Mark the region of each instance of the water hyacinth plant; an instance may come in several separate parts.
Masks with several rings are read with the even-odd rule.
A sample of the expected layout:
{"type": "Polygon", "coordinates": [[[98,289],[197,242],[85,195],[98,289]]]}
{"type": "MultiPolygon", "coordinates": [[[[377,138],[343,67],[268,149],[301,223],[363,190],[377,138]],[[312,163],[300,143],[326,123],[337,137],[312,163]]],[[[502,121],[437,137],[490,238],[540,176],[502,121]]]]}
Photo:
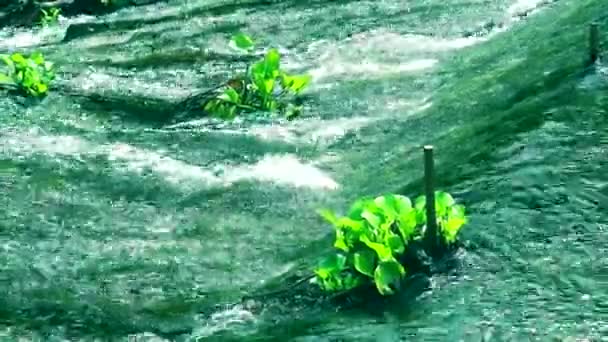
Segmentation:
{"type": "MultiPolygon", "coordinates": [[[[208,112],[218,117],[230,119],[242,112],[260,111],[283,114],[286,118],[292,118],[300,114],[301,106],[296,105],[292,100],[304,90],[311,80],[310,75],[291,75],[281,69],[280,64],[281,56],[277,49],[273,49],[267,51],[263,59],[247,67],[245,72],[236,76],[223,87],[218,89],[219,93],[214,97],[204,103],[203,108],[208,112]]],[[[232,38],[230,45],[244,53],[249,53],[256,47],[253,41],[248,35],[238,34],[232,38]]]]}
{"type": "Polygon", "coordinates": [[[0,55],[0,59],[5,63],[7,69],[5,73],[0,72],[0,87],[15,89],[24,95],[35,97],[44,97],[47,93],[51,82],[55,77],[53,63],[46,61],[41,53],[35,52],[28,56],[17,53],[10,55],[0,55]]]}
{"type": "MultiPolygon", "coordinates": [[[[425,210],[425,199],[422,195],[412,203],[410,199],[400,195],[389,194],[372,199],[360,199],[353,204],[346,216],[339,217],[330,210],[323,210],[318,213],[333,226],[336,235],[334,245],[338,252],[324,259],[315,270],[316,280],[322,289],[329,292],[346,291],[373,282],[381,295],[391,295],[406,274],[408,266],[402,264],[401,258],[411,244],[421,241],[424,235],[426,219],[425,210]]],[[[453,198],[449,194],[438,191],[436,197],[437,219],[444,243],[451,244],[455,242],[457,234],[466,221],[464,207],[456,204],[453,198]]]]}

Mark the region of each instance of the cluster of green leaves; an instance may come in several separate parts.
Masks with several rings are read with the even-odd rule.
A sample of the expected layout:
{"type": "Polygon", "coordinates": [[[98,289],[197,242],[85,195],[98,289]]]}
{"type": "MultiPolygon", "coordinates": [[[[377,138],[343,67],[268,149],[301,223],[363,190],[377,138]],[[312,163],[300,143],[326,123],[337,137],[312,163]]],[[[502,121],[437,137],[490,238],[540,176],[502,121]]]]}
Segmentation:
{"type": "MultiPolygon", "coordinates": [[[[319,211],[320,215],[333,225],[336,234],[334,246],[339,251],[323,260],[315,270],[316,279],[322,289],[329,292],[349,290],[373,281],[379,293],[383,295],[393,294],[394,290],[406,273],[406,269],[399,260],[413,240],[421,239],[425,231],[426,220],[425,209],[425,196],[418,197],[413,204],[409,198],[400,195],[388,194],[374,199],[360,199],[353,204],[346,217],[339,217],[330,210],[319,211]]],[[[455,241],[457,233],[466,222],[463,205],[456,205],[452,196],[443,192],[436,192],[436,204],[438,219],[444,241],[449,244],[455,241]]]]}
{"type": "Polygon", "coordinates": [[[39,24],[44,27],[54,24],[58,23],[58,18],[61,11],[59,8],[55,8],[53,7],[48,10],[42,9],[41,8],[39,24]]]}
{"type": "MultiPolygon", "coordinates": [[[[435,194],[435,204],[437,220],[437,225],[444,242],[448,244],[454,243],[461,228],[467,222],[465,214],[465,206],[457,204],[451,195],[445,192],[436,191],[435,194]]],[[[424,212],[426,204],[426,200],[425,196],[421,196],[416,199],[415,206],[416,208],[421,214],[420,222],[426,224],[426,216],[424,212]]]]}
{"type": "Polygon", "coordinates": [[[6,64],[7,69],[6,73],[0,72],[0,86],[15,88],[26,96],[41,97],[47,94],[51,82],[55,77],[54,69],[52,63],[45,60],[41,53],[36,52],[28,56],[17,53],[10,55],[0,55],[0,59],[6,64]]]}
{"type": "MultiPolygon", "coordinates": [[[[304,90],[311,80],[310,75],[291,75],[280,69],[280,62],[281,56],[277,49],[269,49],[261,60],[248,67],[246,71],[234,78],[222,88],[217,96],[204,103],[203,108],[212,114],[221,118],[230,119],[244,111],[249,112],[260,111],[281,113],[288,118],[293,118],[301,113],[301,106],[295,105],[292,100],[304,90]]],[[[254,41],[245,34],[238,34],[230,40],[232,46],[246,53],[250,53],[254,48],[254,41]]]]}

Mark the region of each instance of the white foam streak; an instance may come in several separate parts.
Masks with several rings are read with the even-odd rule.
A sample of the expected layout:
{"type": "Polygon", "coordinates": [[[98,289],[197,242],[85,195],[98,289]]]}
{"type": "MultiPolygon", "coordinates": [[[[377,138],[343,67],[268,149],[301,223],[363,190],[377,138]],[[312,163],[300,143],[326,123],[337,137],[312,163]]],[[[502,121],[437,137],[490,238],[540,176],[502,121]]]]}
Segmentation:
{"type": "Polygon", "coordinates": [[[268,155],[253,165],[242,164],[234,166],[228,165],[216,165],[212,168],[205,168],[176,159],[159,152],[147,150],[123,143],[97,145],[74,136],[42,136],[31,132],[27,134],[8,133],[0,135],[0,143],[2,147],[0,155],[17,154],[26,156],[40,153],[52,156],[69,156],[77,158],[88,156],[106,156],[116,170],[143,175],[147,172],[152,172],[177,187],[191,188],[196,186],[215,187],[226,187],[240,181],[254,181],[275,183],[279,185],[325,189],[335,189],[339,186],[331,177],[310,163],[303,163],[296,156],[288,154],[280,155],[268,155]],[[217,173],[216,169],[223,170],[217,173]]]}

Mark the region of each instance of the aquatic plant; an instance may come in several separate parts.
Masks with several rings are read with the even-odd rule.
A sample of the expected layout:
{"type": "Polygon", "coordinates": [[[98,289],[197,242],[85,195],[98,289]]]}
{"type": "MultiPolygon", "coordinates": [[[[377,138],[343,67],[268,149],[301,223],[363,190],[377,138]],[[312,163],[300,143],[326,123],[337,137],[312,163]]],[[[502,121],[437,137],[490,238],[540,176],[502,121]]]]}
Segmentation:
{"type": "MultiPolygon", "coordinates": [[[[437,220],[437,225],[444,242],[447,244],[451,244],[455,242],[458,234],[463,225],[467,222],[465,214],[465,206],[457,204],[451,195],[445,192],[437,191],[435,194],[435,204],[437,220]]],[[[426,205],[426,200],[425,196],[420,196],[415,201],[415,207],[420,216],[419,218],[421,223],[426,223],[426,215],[424,215],[424,209],[426,205]]]]}
{"type": "Polygon", "coordinates": [[[40,97],[47,94],[51,82],[55,77],[53,63],[46,61],[41,53],[35,52],[28,56],[17,53],[10,55],[0,55],[0,59],[6,64],[8,70],[4,73],[0,72],[0,87],[11,88],[16,90],[27,96],[40,97]]]}
{"type": "Polygon", "coordinates": [[[61,11],[59,8],[55,8],[53,7],[48,10],[42,9],[41,10],[39,24],[44,27],[48,26],[52,24],[56,24],[58,22],[58,18],[61,11]]]}
{"type": "MultiPolygon", "coordinates": [[[[221,118],[230,119],[244,111],[251,112],[255,111],[276,112],[283,114],[286,118],[292,118],[300,114],[302,107],[296,104],[294,100],[306,87],[312,78],[308,75],[291,75],[281,69],[280,64],[281,54],[274,48],[267,51],[264,58],[249,66],[244,73],[239,74],[228,82],[222,87],[218,88],[218,94],[204,103],[203,108],[210,113],[221,118]]],[[[231,41],[231,46],[245,53],[250,53],[255,47],[253,40],[245,34],[236,34],[231,41]]]]}
{"type": "MultiPolygon", "coordinates": [[[[317,282],[322,289],[329,292],[346,291],[373,282],[381,295],[391,295],[406,274],[408,265],[403,264],[402,257],[412,243],[421,243],[425,230],[426,217],[425,212],[425,196],[420,196],[412,203],[410,199],[402,195],[389,194],[372,199],[368,198],[360,199],[353,204],[346,216],[340,217],[330,210],[324,209],[318,213],[333,226],[336,233],[334,247],[339,250],[337,254],[333,254],[323,260],[314,271],[317,282]]],[[[466,222],[464,206],[456,204],[452,196],[444,192],[436,191],[437,222],[445,245],[453,244],[461,228],[466,222]]]]}

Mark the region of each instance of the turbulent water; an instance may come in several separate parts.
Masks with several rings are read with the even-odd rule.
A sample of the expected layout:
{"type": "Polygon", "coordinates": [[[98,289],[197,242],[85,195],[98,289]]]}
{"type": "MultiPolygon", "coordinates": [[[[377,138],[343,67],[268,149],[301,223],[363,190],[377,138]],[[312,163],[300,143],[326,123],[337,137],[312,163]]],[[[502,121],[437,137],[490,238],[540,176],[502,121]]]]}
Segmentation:
{"type": "Polygon", "coordinates": [[[0,99],[0,337],[6,341],[128,340],[129,336],[145,341],[264,341],[529,341],[603,341],[608,337],[608,70],[601,62],[587,68],[587,25],[596,19],[608,33],[608,2],[601,0],[516,1],[512,0],[261,1],[236,3],[201,0],[129,8],[99,17],[83,16],[61,19],[59,25],[40,30],[10,29],[0,31],[1,52],[41,50],[60,70],[52,94],[38,105],[15,97],[0,99]],[[470,221],[461,234],[465,247],[457,253],[458,267],[432,277],[429,287],[403,291],[388,304],[339,309],[290,295],[288,289],[306,276],[319,257],[331,249],[331,230],[314,211],[325,206],[342,212],[357,197],[395,191],[414,197],[422,191],[421,145],[436,145],[438,184],[467,206],[470,221]],[[279,47],[286,69],[313,75],[303,117],[293,121],[257,117],[225,122],[199,117],[179,105],[192,94],[212,87],[248,62],[228,47],[230,37],[243,30],[263,45],[279,47]]]}

